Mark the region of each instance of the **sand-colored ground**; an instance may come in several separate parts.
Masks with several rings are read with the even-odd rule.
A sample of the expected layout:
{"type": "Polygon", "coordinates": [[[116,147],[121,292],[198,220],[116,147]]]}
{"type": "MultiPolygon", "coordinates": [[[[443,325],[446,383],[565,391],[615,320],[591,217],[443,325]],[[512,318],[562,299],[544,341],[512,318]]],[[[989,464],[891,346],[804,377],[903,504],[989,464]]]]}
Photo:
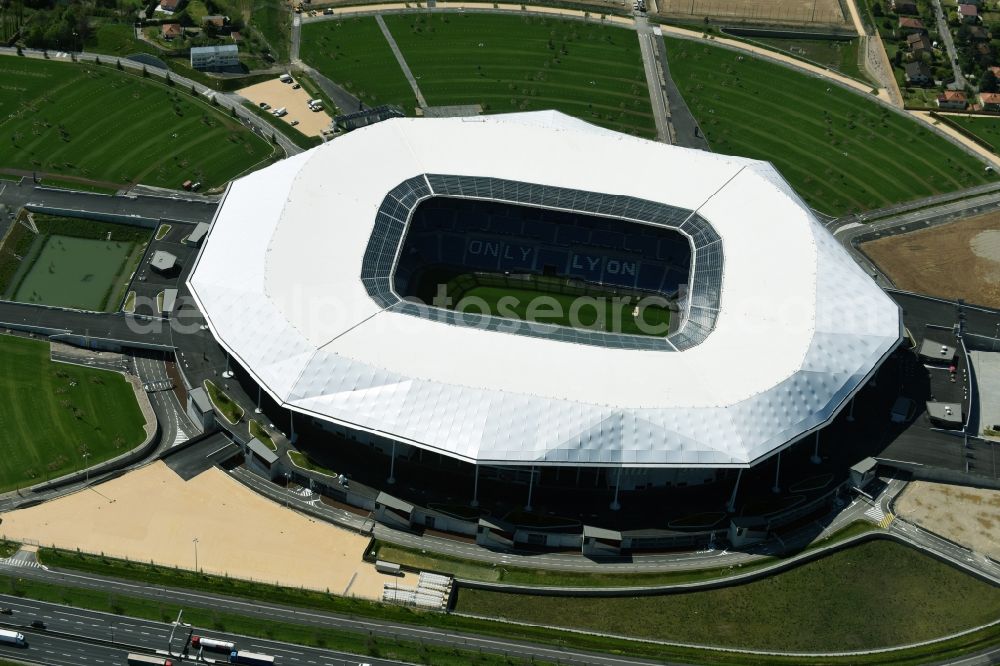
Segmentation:
{"type": "Polygon", "coordinates": [[[909,484],[896,503],[897,512],[902,517],[948,539],[970,548],[974,551],[1000,560],[1000,491],[979,489],[920,481],[909,484]]]}
{"type": "Polygon", "coordinates": [[[100,485],[35,507],[3,514],[0,529],[3,537],[116,557],[195,569],[195,543],[197,537],[198,567],[210,573],[375,599],[381,598],[383,583],[414,584],[401,578],[377,573],[362,557],[368,538],[307,517],[272,502],[250,490],[215,467],[186,482],[160,461],[100,485]]]}
{"type": "Polygon", "coordinates": [[[657,7],[661,15],[691,17],[714,17],[763,22],[770,21],[782,23],[840,25],[847,23],[849,19],[845,15],[838,0],[746,0],[657,0],[657,7]]]}
{"type": "Polygon", "coordinates": [[[326,109],[316,112],[310,110],[307,103],[311,98],[304,88],[293,89],[293,83],[283,83],[277,78],[235,91],[238,94],[256,105],[262,102],[269,104],[272,111],[285,107],[288,113],[280,119],[288,123],[298,120],[297,129],[307,136],[320,136],[322,130],[330,126],[331,118],[326,109]]]}
{"type": "Polygon", "coordinates": [[[964,298],[970,303],[1000,308],[1000,212],[985,215],[914,232],[880,239],[862,244],[861,248],[899,288],[949,299],[964,298]]]}

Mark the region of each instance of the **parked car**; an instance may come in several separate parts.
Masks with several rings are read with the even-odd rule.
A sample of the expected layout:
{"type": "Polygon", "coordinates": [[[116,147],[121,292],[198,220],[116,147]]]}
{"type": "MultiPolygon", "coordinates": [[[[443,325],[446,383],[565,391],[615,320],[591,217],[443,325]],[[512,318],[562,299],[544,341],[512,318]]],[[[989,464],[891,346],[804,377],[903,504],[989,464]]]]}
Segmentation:
{"type": "Polygon", "coordinates": [[[290,123],[291,126],[295,126],[299,124],[299,121],[297,120],[292,120],[290,123]]]}

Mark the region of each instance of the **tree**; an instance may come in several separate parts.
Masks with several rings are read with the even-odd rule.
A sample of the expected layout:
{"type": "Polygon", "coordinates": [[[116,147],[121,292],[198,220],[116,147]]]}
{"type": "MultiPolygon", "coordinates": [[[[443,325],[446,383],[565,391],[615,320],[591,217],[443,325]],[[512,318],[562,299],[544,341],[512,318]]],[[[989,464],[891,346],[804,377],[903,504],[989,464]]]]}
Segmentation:
{"type": "Polygon", "coordinates": [[[148,73],[147,69],[145,65],[143,65],[142,70],[142,76],[144,77],[148,77],[148,73]]]}
{"type": "Polygon", "coordinates": [[[116,67],[118,70],[122,70],[124,69],[120,59],[117,59],[116,63],[116,67]]]}
{"type": "Polygon", "coordinates": [[[979,86],[980,91],[994,93],[1000,91],[1000,81],[992,70],[987,70],[980,79],[979,86]]]}
{"type": "Polygon", "coordinates": [[[883,16],[883,10],[881,4],[878,2],[873,3],[871,8],[873,16],[878,17],[883,16]]]}

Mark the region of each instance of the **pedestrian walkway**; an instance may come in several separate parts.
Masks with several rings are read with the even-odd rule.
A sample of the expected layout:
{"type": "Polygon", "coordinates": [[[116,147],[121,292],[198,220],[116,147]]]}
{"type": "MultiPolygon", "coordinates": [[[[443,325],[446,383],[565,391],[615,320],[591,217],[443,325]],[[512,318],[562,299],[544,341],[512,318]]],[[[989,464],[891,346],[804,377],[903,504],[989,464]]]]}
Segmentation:
{"type": "Polygon", "coordinates": [[[37,560],[33,551],[22,550],[17,551],[14,555],[5,559],[0,559],[0,567],[15,568],[41,568],[40,564],[37,560]]]}
{"type": "Polygon", "coordinates": [[[405,60],[395,40],[392,36],[381,14],[376,15],[376,20],[394,55],[397,60],[400,67],[408,81],[421,108],[426,108],[429,106],[418,86],[416,79],[405,60]]]}
{"type": "Polygon", "coordinates": [[[883,529],[887,529],[895,518],[895,516],[891,511],[887,512],[882,508],[880,504],[877,504],[872,506],[863,513],[863,514],[883,529]]]}

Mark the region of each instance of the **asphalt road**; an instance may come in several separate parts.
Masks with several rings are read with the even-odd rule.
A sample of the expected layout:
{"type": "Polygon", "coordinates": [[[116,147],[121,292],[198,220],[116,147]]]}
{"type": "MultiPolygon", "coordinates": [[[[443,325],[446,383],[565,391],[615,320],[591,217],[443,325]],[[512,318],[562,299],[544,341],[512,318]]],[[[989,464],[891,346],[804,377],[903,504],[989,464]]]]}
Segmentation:
{"type": "MultiPolygon", "coordinates": [[[[269,640],[234,636],[200,628],[179,626],[175,629],[172,624],[132,618],[6,596],[1,596],[0,604],[11,608],[15,614],[4,618],[6,627],[25,633],[27,648],[0,645],[0,655],[39,661],[47,664],[125,664],[128,652],[182,654],[191,634],[234,641],[238,648],[275,656],[279,666],[356,666],[360,663],[369,663],[375,666],[389,666],[403,662],[365,657],[344,652],[312,648],[269,640]],[[25,626],[35,619],[42,619],[48,625],[44,631],[25,626]]],[[[215,654],[205,653],[206,658],[219,658],[215,654]]],[[[189,655],[194,656],[196,651],[189,651],[189,655]]]]}
{"type": "MultiPolygon", "coordinates": [[[[544,659],[563,664],[606,666],[646,666],[663,662],[589,653],[564,647],[552,647],[520,641],[457,633],[452,631],[294,608],[203,593],[136,584],[100,576],[51,571],[40,568],[7,569],[0,564],[0,572],[13,573],[19,577],[99,591],[103,594],[120,594],[193,608],[235,613],[264,620],[289,622],[318,629],[339,629],[382,638],[517,657],[523,659],[544,659]]],[[[114,640],[146,645],[165,650],[170,624],[130,618],[24,599],[0,594],[0,605],[11,606],[16,614],[2,619],[23,625],[35,619],[43,619],[52,631],[83,632],[109,641],[114,626],[114,640]]],[[[236,637],[237,644],[246,644],[249,649],[279,656],[281,666],[338,664],[337,659],[359,659],[346,654],[261,639],[236,637]]],[[[363,661],[382,665],[395,663],[365,657],[363,661]]],[[[36,634],[24,630],[30,643],[36,634]]],[[[181,649],[183,643],[175,637],[175,649],[181,649]]],[[[217,637],[219,632],[197,632],[217,637]]]]}
{"type": "Polygon", "coordinates": [[[652,28],[644,16],[636,16],[635,20],[640,49],[657,133],[657,140],[666,143],[673,143],[670,123],[668,103],[659,69],[658,47],[663,48],[662,38],[653,32],[652,28]]]}

